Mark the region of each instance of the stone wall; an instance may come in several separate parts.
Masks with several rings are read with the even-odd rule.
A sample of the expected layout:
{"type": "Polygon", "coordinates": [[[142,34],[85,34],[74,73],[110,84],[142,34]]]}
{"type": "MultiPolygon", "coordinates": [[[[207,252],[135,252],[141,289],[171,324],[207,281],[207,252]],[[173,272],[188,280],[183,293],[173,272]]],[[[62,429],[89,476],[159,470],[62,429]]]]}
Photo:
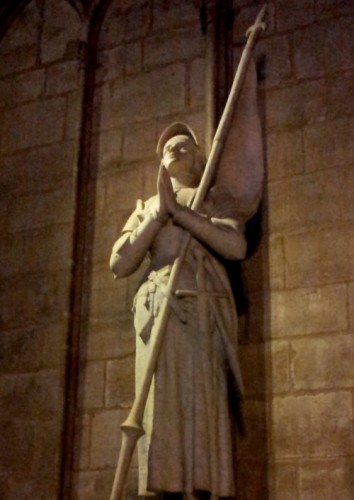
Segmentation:
{"type": "MultiPolygon", "coordinates": [[[[281,0],[269,3],[268,32],[256,49],[260,58],[265,58],[262,68],[261,101],[266,142],[267,182],[262,214],[262,239],[259,248],[243,267],[248,309],[243,320],[241,355],[247,395],[245,410],[250,433],[240,448],[241,498],[269,498],[283,500],[290,499],[339,498],[349,500],[353,494],[353,402],[354,358],[353,315],[354,239],[353,100],[353,4],[345,1],[308,1],[281,0]],[[264,472],[268,461],[268,475],[264,472]]],[[[245,2],[235,26],[235,40],[242,35],[241,30],[253,19],[256,9],[252,2],[245,2]]]]}
{"type": "Polygon", "coordinates": [[[1,259],[0,310],[1,341],[0,350],[0,497],[6,499],[34,498],[46,500],[56,497],[58,487],[63,405],[64,372],[73,231],[73,175],[77,152],[77,125],[79,121],[79,108],[74,106],[78,99],[80,79],[77,51],[72,50],[80,32],[80,24],[76,13],[64,2],[49,0],[45,2],[31,1],[11,27],[0,44],[0,109],[1,131],[0,151],[1,231],[0,251],[1,259]]]}
{"type": "MultiPolygon", "coordinates": [[[[354,323],[353,144],[353,5],[349,0],[275,0],[268,3],[268,30],[256,48],[260,79],[260,105],[265,135],[266,185],[261,214],[250,227],[251,237],[261,228],[260,241],[242,267],[244,294],[240,315],[240,351],[246,391],[245,412],[248,433],[238,444],[238,487],[240,500],[309,500],[313,498],[351,500],[353,489],[353,327],[354,323]]],[[[0,44],[0,182],[2,215],[0,252],[2,265],[0,291],[1,338],[0,351],[0,496],[5,499],[57,499],[60,463],[64,376],[73,244],[74,182],[78,158],[82,75],[79,70],[78,47],[84,24],[65,0],[31,0],[0,44]]],[[[81,320],[79,398],[71,403],[76,410],[73,499],[108,499],[119,449],[120,426],[134,398],[134,339],[130,309],[139,274],[115,282],[107,267],[110,249],[138,197],[145,199],[155,192],[157,162],[154,150],[159,133],[174,119],[191,123],[203,145],[205,117],[204,83],[206,42],[199,28],[197,1],[187,0],[124,1],[112,0],[99,35],[89,176],[86,230],[85,278],[81,320]]],[[[234,23],[234,58],[237,63],[246,28],[253,22],[261,4],[256,1],[240,0],[233,3],[240,7],[234,23]]],[[[128,498],[136,498],[136,458],[129,479],[128,498]]]]}

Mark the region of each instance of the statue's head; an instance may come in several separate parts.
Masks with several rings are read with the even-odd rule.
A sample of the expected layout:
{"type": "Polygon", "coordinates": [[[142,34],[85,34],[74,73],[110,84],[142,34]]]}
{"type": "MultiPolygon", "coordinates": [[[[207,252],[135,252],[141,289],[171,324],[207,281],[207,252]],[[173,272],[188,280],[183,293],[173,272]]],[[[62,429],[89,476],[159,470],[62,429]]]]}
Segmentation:
{"type": "Polygon", "coordinates": [[[175,123],[171,125],[162,133],[157,145],[157,153],[172,177],[178,177],[182,169],[191,175],[191,181],[193,185],[198,185],[203,172],[205,164],[205,159],[199,148],[196,136],[192,129],[187,125],[183,123],[175,123]]]}

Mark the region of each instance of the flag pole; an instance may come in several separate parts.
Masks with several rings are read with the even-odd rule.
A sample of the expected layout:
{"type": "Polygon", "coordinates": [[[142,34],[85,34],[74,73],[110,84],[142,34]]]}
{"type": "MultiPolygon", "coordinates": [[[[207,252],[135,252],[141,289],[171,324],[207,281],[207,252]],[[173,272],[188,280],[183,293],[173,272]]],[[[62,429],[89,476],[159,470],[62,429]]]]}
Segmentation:
{"type": "MultiPolygon", "coordinates": [[[[121,426],[122,432],[122,442],[112,490],[110,500],[122,500],[125,483],[132,457],[137,441],[144,433],[142,422],[146,403],[162,345],[169,309],[169,302],[168,297],[173,293],[176,283],[191,237],[190,233],[186,232],[182,242],[178,256],[173,264],[166,294],[159,314],[153,327],[151,337],[152,344],[146,369],[132,407],[128,416],[121,426]]],[[[228,99],[214,138],[211,151],[199,186],[192,205],[192,210],[197,210],[202,203],[213,179],[217,165],[220,159],[224,143],[231,124],[233,115],[244,79],[253,48],[260,32],[265,30],[264,20],[266,8],[264,4],[254,23],[246,32],[247,42],[242,54],[228,99]]]]}
{"type": "Polygon", "coordinates": [[[197,191],[192,208],[195,209],[199,208],[204,199],[212,181],[215,171],[220,159],[225,140],[229,131],[238,98],[240,93],[254,45],[260,32],[265,30],[266,26],[263,20],[266,12],[266,3],[260,11],[253,25],[246,31],[247,42],[243,51],[224,110],[222,115],[213,140],[211,149],[201,182],[197,191]]]}

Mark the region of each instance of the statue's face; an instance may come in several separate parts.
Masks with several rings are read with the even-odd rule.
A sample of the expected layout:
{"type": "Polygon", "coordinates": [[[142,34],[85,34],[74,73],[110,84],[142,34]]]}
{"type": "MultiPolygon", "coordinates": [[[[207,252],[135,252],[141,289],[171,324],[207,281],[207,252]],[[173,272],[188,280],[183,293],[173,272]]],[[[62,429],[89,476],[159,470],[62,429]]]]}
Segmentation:
{"type": "Polygon", "coordinates": [[[196,151],[196,147],[191,138],[185,135],[177,135],[168,140],[165,145],[163,151],[163,162],[172,177],[176,174],[177,177],[179,171],[183,170],[185,172],[187,171],[192,172],[194,167],[196,151]]]}

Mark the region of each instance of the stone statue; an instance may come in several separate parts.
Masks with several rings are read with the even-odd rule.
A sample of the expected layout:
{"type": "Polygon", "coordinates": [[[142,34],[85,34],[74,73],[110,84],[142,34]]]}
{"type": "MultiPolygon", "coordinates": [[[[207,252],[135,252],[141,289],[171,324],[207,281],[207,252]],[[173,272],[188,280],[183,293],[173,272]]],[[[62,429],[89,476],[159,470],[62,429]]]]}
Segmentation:
{"type": "Polygon", "coordinates": [[[207,164],[192,129],[184,123],[174,123],[163,132],[158,142],[157,152],[161,160],[157,183],[157,194],[145,202],[139,201],[113,248],[110,265],[116,277],[124,277],[134,272],[148,255],[149,264],[134,299],[134,322],[136,333],[136,398],[126,421],[122,425],[123,439],[110,500],[123,499],[124,483],[135,444],[138,439],[139,476],[139,494],[143,496],[154,495],[177,495],[182,498],[219,498],[235,496],[234,424],[243,420],[233,418],[230,401],[230,393],[240,416],[242,385],[237,354],[237,315],[229,282],[222,263],[223,259],[243,259],[247,250],[243,225],[256,212],[262,191],[263,161],[260,124],[257,106],[257,88],[255,66],[250,63],[252,49],[258,35],[264,28],[265,6],[247,33],[248,39],[239,64],[225,109],[216,132],[207,164]]]}
{"type": "MultiPolygon", "coordinates": [[[[157,150],[162,160],[157,183],[157,194],[144,203],[139,201],[136,209],[129,219],[113,249],[110,263],[112,271],[119,278],[127,276],[136,270],[148,253],[150,258],[150,264],[135,297],[134,303],[136,338],[136,384],[138,385],[151,344],[151,328],[159,314],[160,305],[165,294],[172,265],[178,254],[183,232],[188,231],[192,237],[178,277],[176,293],[169,298],[170,308],[165,335],[143,421],[145,433],[138,442],[139,462],[139,495],[145,495],[149,492],[182,492],[191,494],[195,491],[205,491],[217,497],[235,496],[232,426],[228,398],[228,362],[225,355],[224,338],[228,338],[230,344],[237,348],[236,312],[228,280],[219,258],[242,259],[245,255],[246,247],[242,221],[234,216],[234,204],[227,192],[216,188],[210,191],[200,212],[196,213],[190,207],[202,174],[205,162],[193,131],[186,124],[176,123],[165,130],[159,141],[157,150]]],[[[240,391],[241,381],[238,375],[236,382],[240,391]]]]}

